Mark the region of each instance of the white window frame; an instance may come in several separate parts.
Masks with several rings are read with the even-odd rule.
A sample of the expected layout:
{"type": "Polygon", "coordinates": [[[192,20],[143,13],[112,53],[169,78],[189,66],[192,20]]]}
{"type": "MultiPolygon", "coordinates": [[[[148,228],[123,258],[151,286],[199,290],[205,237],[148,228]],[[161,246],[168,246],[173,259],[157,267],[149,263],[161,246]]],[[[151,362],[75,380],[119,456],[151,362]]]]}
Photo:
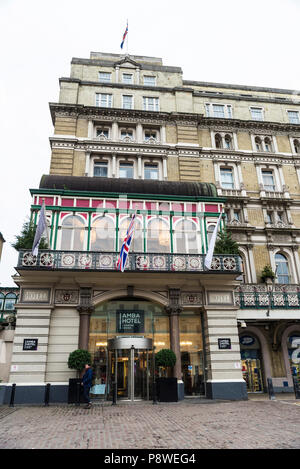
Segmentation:
{"type": "Polygon", "coordinates": [[[112,73],[110,72],[99,71],[98,74],[98,81],[101,83],[111,83],[112,81],[112,73]],[[101,79],[101,74],[105,75],[109,78],[107,79],[101,79]]]}
{"type": "Polygon", "coordinates": [[[146,86],[156,86],[156,76],[146,75],[144,75],[143,78],[143,85],[146,86]],[[153,82],[151,83],[145,83],[145,79],[153,79],[153,82]]]}
{"type": "Polygon", "coordinates": [[[96,125],[95,128],[95,138],[101,138],[101,134],[99,135],[97,135],[97,131],[101,129],[103,135],[102,136],[103,139],[110,139],[111,137],[111,131],[110,127],[103,126],[99,125],[96,125]],[[108,132],[108,136],[104,135],[103,131],[104,131],[108,132]]]}
{"type": "Polygon", "coordinates": [[[288,109],[286,111],[289,123],[294,124],[300,124],[300,119],[299,112],[298,110],[288,109]],[[295,122],[291,121],[289,114],[290,113],[292,112],[297,114],[297,122],[295,122]]]}
{"type": "Polygon", "coordinates": [[[144,141],[148,141],[154,138],[156,142],[159,142],[160,140],[160,133],[158,129],[143,128],[143,139],[144,141]],[[154,133],[157,135],[154,137],[149,137],[147,140],[146,137],[146,133],[154,133]]]}
{"type": "Polygon", "coordinates": [[[213,102],[214,103],[205,103],[206,116],[209,117],[217,118],[221,118],[232,119],[233,117],[233,108],[231,104],[225,104],[213,102]],[[224,116],[215,116],[214,113],[214,106],[222,106],[224,111],[224,116]]]}
{"type": "Polygon", "coordinates": [[[264,108],[262,107],[254,106],[250,106],[249,109],[250,114],[251,118],[252,119],[250,120],[257,121],[261,122],[265,120],[264,112],[264,108]],[[255,111],[253,110],[257,110],[261,111],[261,117],[262,117],[261,119],[257,119],[253,117],[252,111],[255,111]]]}
{"type": "Polygon", "coordinates": [[[96,160],[96,158],[93,162],[93,177],[98,178],[98,177],[101,178],[109,177],[109,164],[108,160],[96,160]],[[107,175],[105,176],[98,176],[94,174],[95,172],[95,166],[97,166],[97,164],[102,166],[106,165],[107,171],[107,175]]]}
{"type": "Polygon", "coordinates": [[[150,162],[146,161],[148,162],[144,162],[143,167],[143,179],[146,180],[145,173],[147,166],[151,166],[156,168],[157,170],[157,178],[153,179],[154,178],[147,178],[147,180],[160,180],[160,170],[158,162],[150,162]]]}
{"type": "Polygon", "coordinates": [[[134,77],[133,73],[123,72],[122,73],[122,84],[130,84],[130,85],[134,84],[134,77]],[[124,77],[125,75],[129,77],[130,75],[131,79],[130,81],[126,81],[126,79],[124,82],[124,77]]]}
{"type": "Polygon", "coordinates": [[[120,127],[119,130],[119,139],[122,141],[128,138],[132,141],[135,141],[136,137],[136,132],[134,128],[132,127],[120,127]],[[125,133],[126,131],[126,135],[124,136],[122,136],[122,133],[125,133]],[[128,132],[132,132],[132,136],[128,134],[128,132]]]}
{"type": "Polygon", "coordinates": [[[277,190],[276,179],[274,170],[271,168],[261,168],[261,175],[263,187],[265,191],[270,192],[276,192],[277,190]],[[273,179],[273,183],[272,188],[273,186],[273,190],[268,188],[264,181],[264,173],[268,173],[266,172],[271,173],[273,179]]]}
{"type": "Polygon", "coordinates": [[[109,93],[96,93],[96,107],[99,107],[112,108],[113,102],[113,95],[109,93]],[[104,106],[100,106],[102,100],[103,99],[101,98],[105,96],[106,105],[104,106]]]}
{"type": "Polygon", "coordinates": [[[232,190],[236,188],[235,175],[234,167],[230,166],[228,166],[220,165],[219,167],[220,181],[220,185],[222,189],[227,190],[232,190]],[[222,170],[227,170],[227,173],[231,172],[232,180],[233,187],[229,188],[224,187],[222,184],[222,170]]]}
{"type": "Polygon", "coordinates": [[[143,110],[148,111],[155,112],[159,112],[160,110],[160,102],[159,97],[155,96],[143,96],[143,110]],[[154,100],[154,109],[149,109],[149,100],[154,100]]]}
{"type": "Polygon", "coordinates": [[[117,161],[117,178],[124,179],[120,177],[120,166],[123,164],[131,164],[133,168],[133,177],[129,179],[136,179],[137,169],[137,162],[133,159],[129,159],[125,160],[124,157],[119,157],[117,161]]]}
{"type": "Polygon", "coordinates": [[[122,109],[128,109],[126,110],[134,109],[134,97],[133,95],[123,94],[122,97],[122,109]],[[131,107],[124,107],[124,98],[131,98],[131,107]]]}

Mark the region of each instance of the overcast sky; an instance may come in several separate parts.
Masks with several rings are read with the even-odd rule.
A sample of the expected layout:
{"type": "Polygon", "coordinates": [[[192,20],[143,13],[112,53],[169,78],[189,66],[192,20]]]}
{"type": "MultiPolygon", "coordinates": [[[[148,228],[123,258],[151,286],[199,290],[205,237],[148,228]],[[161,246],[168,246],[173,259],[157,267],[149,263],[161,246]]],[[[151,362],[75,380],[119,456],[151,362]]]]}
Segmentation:
{"type": "Polygon", "coordinates": [[[300,90],[299,32],[300,0],[185,0],[120,1],[79,0],[0,0],[0,48],[1,52],[0,95],[1,173],[0,212],[0,231],[6,240],[0,264],[0,286],[15,286],[11,276],[15,274],[14,267],[17,263],[17,253],[10,245],[29,215],[31,200],[29,188],[38,188],[41,175],[49,173],[50,155],[49,138],[53,133],[48,103],[57,101],[59,92],[59,77],[70,75],[70,62],[72,57],[88,58],[91,51],[121,53],[120,45],[127,18],[129,23],[128,54],[162,57],[165,65],[182,67],[184,79],[282,88],[300,90]]]}

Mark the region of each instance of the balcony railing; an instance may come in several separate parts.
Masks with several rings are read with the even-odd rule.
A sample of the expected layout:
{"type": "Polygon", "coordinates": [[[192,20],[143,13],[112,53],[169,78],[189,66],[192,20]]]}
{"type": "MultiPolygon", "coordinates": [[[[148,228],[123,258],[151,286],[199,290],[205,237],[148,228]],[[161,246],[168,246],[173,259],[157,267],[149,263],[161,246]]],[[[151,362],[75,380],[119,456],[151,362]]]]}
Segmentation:
{"type": "MultiPolygon", "coordinates": [[[[204,265],[205,255],[158,253],[137,253],[131,252],[127,259],[125,270],[130,271],[169,272],[201,272],[236,273],[237,275],[241,273],[239,256],[234,255],[217,255],[213,257],[211,268],[209,271],[204,265]]],[[[30,251],[22,250],[19,251],[18,268],[24,269],[41,270],[80,270],[103,271],[112,271],[116,270],[116,266],[119,255],[117,252],[58,251],[42,250],[34,257],[30,251]]]]}
{"type": "Polygon", "coordinates": [[[274,291],[272,291],[272,286],[261,284],[245,284],[238,287],[235,292],[235,303],[242,309],[285,309],[300,308],[300,286],[289,284],[275,284],[274,291]]]}

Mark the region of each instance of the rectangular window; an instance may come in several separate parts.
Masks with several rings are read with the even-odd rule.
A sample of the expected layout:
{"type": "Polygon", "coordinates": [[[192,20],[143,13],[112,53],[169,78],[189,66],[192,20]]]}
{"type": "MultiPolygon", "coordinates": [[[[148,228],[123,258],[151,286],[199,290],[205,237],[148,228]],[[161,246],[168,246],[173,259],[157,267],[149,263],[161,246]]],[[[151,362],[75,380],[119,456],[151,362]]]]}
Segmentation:
{"type": "Polygon", "coordinates": [[[216,104],[206,103],[205,105],[206,115],[207,117],[222,118],[232,118],[232,106],[228,104],[229,105],[216,104]]]}
{"type": "Polygon", "coordinates": [[[144,169],[144,179],[147,179],[158,180],[158,166],[153,164],[145,164],[144,169]]]}
{"type": "Polygon", "coordinates": [[[98,107],[102,107],[111,108],[112,106],[112,96],[111,94],[97,93],[96,94],[96,106],[98,107]]]}
{"type": "Polygon", "coordinates": [[[275,191],[275,186],[273,172],[271,171],[263,170],[262,172],[262,176],[264,188],[267,191],[275,191]]]}
{"type": "Polygon", "coordinates": [[[155,86],[156,84],[156,77],[152,76],[146,76],[145,74],[144,79],[144,86],[155,86]]]}
{"type": "Polygon", "coordinates": [[[294,124],[298,124],[300,123],[299,116],[299,112],[297,111],[287,111],[288,113],[289,122],[294,124]]]}
{"type": "Polygon", "coordinates": [[[121,138],[122,140],[126,138],[133,139],[133,130],[128,130],[129,129],[125,130],[121,130],[121,138]]]}
{"type": "Polygon", "coordinates": [[[145,130],[144,136],[144,140],[147,141],[155,139],[156,141],[157,137],[157,133],[156,131],[146,130],[145,130]]]}
{"type": "Polygon", "coordinates": [[[250,108],[251,116],[252,120],[259,121],[263,121],[263,109],[261,108],[256,108],[252,107],[250,108]]]}
{"type": "Polygon", "coordinates": [[[133,178],[133,164],[131,163],[120,163],[119,172],[119,177],[122,178],[133,178]]]}
{"type": "Polygon", "coordinates": [[[108,138],[109,136],[109,131],[108,129],[98,128],[96,130],[96,137],[103,137],[108,138]]]}
{"type": "Polygon", "coordinates": [[[234,187],[234,183],[232,169],[230,168],[222,168],[220,169],[221,183],[221,187],[225,189],[233,189],[234,187]]]}
{"type": "Polygon", "coordinates": [[[94,165],[94,177],[107,177],[108,175],[108,163],[106,162],[95,162],[94,165]]]}
{"type": "Polygon", "coordinates": [[[107,72],[99,72],[99,81],[102,83],[110,83],[111,81],[111,73],[107,72]]]}
{"type": "Polygon", "coordinates": [[[272,212],[267,212],[266,217],[266,222],[270,224],[272,224],[272,212]]]}
{"type": "Polygon", "coordinates": [[[124,95],[122,96],[123,104],[123,109],[133,109],[133,96],[131,95],[124,95]]]}
{"type": "Polygon", "coordinates": [[[133,74],[123,73],[122,76],[122,82],[125,84],[133,84],[133,74]]]}
{"type": "Polygon", "coordinates": [[[159,111],[159,98],[157,97],[143,97],[143,109],[149,111],[159,111]]]}

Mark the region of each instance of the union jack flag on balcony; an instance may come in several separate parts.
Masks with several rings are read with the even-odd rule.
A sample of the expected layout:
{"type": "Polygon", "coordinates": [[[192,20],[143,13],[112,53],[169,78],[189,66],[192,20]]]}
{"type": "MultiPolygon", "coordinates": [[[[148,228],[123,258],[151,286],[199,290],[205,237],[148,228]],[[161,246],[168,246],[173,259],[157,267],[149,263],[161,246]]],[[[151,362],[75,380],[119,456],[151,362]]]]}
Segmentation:
{"type": "Polygon", "coordinates": [[[127,230],[126,236],[124,239],[123,243],[118,260],[116,266],[117,270],[124,271],[132,240],[134,232],[134,224],[136,215],[136,211],[132,217],[129,226],[127,230]]]}

